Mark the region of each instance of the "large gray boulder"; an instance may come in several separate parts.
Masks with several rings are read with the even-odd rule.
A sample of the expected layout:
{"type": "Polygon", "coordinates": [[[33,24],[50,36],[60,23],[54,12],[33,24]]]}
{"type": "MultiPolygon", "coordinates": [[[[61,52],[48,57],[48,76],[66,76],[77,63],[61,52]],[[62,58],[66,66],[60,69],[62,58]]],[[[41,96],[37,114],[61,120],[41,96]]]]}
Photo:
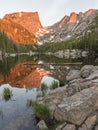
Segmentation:
{"type": "Polygon", "coordinates": [[[68,96],[70,96],[74,94],[83,90],[84,89],[92,87],[93,85],[92,81],[87,81],[89,80],[85,81],[81,79],[80,80],[76,79],[78,80],[75,80],[75,82],[69,82],[69,84],[66,88],[66,90],[68,94],[68,96]]]}
{"type": "Polygon", "coordinates": [[[55,111],[54,116],[56,120],[62,121],[62,120],[70,122],[77,125],[81,125],[83,122],[89,115],[97,110],[98,110],[98,87],[90,87],[92,88],[85,89],[80,92],[79,92],[74,95],[70,97],[63,98],[62,102],[58,105],[56,110],[55,111]]]}
{"type": "Polygon", "coordinates": [[[86,121],[85,122],[87,129],[92,130],[94,126],[96,123],[97,119],[97,115],[93,115],[93,116],[88,117],[86,121]]]}
{"type": "MultiPolygon", "coordinates": [[[[85,122],[84,121],[84,125],[83,123],[82,126],[77,129],[80,130],[96,130],[94,128],[96,125],[97,117],[96,113],[95,115],[93,115],[87,118],[85,122]]],[[[98,129],[97,128],[97,130],[98,130],[98,129]]]]}
{"type": "Polygon", "coordinates": [[[86,78],[90,76],[90,74],[94,72],[96,69],[96,67],[92,65],[86,65],[82,67],[80,71],[80,74],[82,78],[86,78]]]}
{"type": "Polygon", "coordinates": [[[93,86],[98,86],[98,67],[96,66],[90,65],[86,65],[82,67],[80,71],[78,70],[71,70],[66,77],[66,79],[68,82],[68,86],[66,90],[69,96],[70,96],[76,93],[77,92],[78,92],[84,89],[89,88],[93,86]]]}
{"type": "Polygon", "coordinates": [[[88,78],[85,79],[88,80],[93,80],[98,79],[98,70],[97,70],[92,73],[91,74],[88,78]]]}
{"type": "Polygon", "coordinates": [[[66,80],[69,81],[80,78],[80,71],[78,70],[70,70],[70,71],[66,77],[66,80]]]}
{"type": "Polygon", "coordinates": [[[43,102],[48,108],[49,108],[52,119],[54,115],[54,113],[55,109],[56,111],[57,106],[62,100],[63,98],[67,97],[66,87],[60,87],[56,89],[51,91],[44,97],[43,102]]]}

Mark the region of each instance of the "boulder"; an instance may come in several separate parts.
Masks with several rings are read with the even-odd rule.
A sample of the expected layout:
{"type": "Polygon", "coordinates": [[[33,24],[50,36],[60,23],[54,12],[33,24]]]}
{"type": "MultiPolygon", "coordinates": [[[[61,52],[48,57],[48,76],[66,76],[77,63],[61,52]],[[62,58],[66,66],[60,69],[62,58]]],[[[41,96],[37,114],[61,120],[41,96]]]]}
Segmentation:
{"type": "Polygon", "coordinates": [[[75,125],[71,124],[67,124],[63,129],[60,130],[76,130],[76,129],[75,125]]]}
{"type": "Polygon", "coordinates": [[[98,79],[98,70],[94,71],[88,78],[85,79],[88,80],[93,80],[98,79]]]}
{"type": "Polygon", "coordinates": [[[83,124],[81,128],[80,126],[78,130],[88,130],[87,126],[84,124],[83,124]]]}
{"type": "Polygon", "coordinates": [[[67,123],[65,121],[64,123],[58,126],[55,130],[61,130],[65,127],[67,123]]]}
{"type": "MultiPolygon", "coordinates": [[[[95,125],[97,120],[97,116],[95,115],[91,115],[93,116],[88,117],[85,122],[82,126],[81,128],[80,126],[78,130],[93,130],[94,126],[95,125]]],[[[98,129],[97,128],[97,130],[98,130],[98,129]]]]}
{"type": "Polygon", "coordinates": [[[96,125],[94,130],[98,130],[98,125],[96,125]]]}
{"type": "Polygon", "coordinates": [[[37,125],[39,129],[40,130],[44,130],[42,129],[48,130],[48,128],[44,120],[41,120],[37,125]]]}
{"type": "Polygon", "coordinates": [[[82,67],[80,71],[80,74],[82,78],[86,78],[90,76],[90,74],[94,72],[96,69],[93,65],[86,65],[82,67]]]}
{"type": "Polygon", "coordinates": [[[75,80],[75,82],[71,82],[73,81],[69,82],[68,88],[67,86],[66,91],[68,94],[68,96],[70,96],[78,92],[79,92],[84,89],[92,87],[96,82],[92,82],[92,80],[88,81],[89,80],[85,81],[87,80],[84,81],[83,79],[77,80],[79,79],[75,80]]]}
{"type": "Polygon", "coordinates": [[[56,104],[57,105],[61,102],[62,98],[67,97],[66,87],[64,86],[65,87],[60,87],[55,89],[55,90],[50,91],[44,98],[44,103],[48,105],[50,105],[52,102],[52,104],[56,104]]]}
{"type": "Polygon", "coordinates": [[[86,121],[85,122],[87,129],[92,130],[94,125],[95,125],[95,124],[97,120],[97,116],[95,115],[88,117],[86,121]]]}
{"type": "Polygon", "coordinates": [[[80,71],[78,70],[70,70],[70,71],[66,77],[66,80],[69,81],[80,78],[80,71]]]}
{"type": "Polygon", "coordinates": [[[56,111],[57,106],[62,100],[64,97],[67,97],[66,87],[59,87],[61,88],[56,88],[56,89],[49,92],[50,93],[46,95],[43,100],[43,103],[49,108],[52,119],[53,117],[55,109],[56,111]]]}
{"type": "Polygon", "coordinates": [[[68,82],[68,87],[66,88],[67,94],[68,92],[68,96],[70,96],[76,93],[77,92],[78,92],[84,89],[89,88],[93,86],[98,86],[98,68],[97,66],[89,65],[84,65],[86,66],[82,67],[80,71],[78,70],[71,70],[66,77],[66,79],[68,82]]]}
{"type": "Polygon", "coordinates": [[[90,87],[92,88],[85,89],[80,92],[77,93],[69,97],[63,98],[61,102],[57,107],[54,114],[55,119],[59,121],[67,121],[77,125],[81,125],[87,117],[98,109],[98,87],[90,87]]]}

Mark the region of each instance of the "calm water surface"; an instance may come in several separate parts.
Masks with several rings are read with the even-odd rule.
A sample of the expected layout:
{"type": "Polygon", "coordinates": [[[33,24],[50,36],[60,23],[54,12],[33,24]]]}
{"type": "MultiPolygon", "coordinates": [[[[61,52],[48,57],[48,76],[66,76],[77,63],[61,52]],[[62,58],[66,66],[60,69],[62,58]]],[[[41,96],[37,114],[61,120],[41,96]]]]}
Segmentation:
{"type": "Polygon", "coordinates": [[[45,56],[41,55],[43,56],[37,56],[33,57],[25,56],[11,57],[4,59],[1,61],[0,62],[0,130],[38,130],[38,128],[36,126],[33,107],[32,108],[27,105],[27,101],[30,100],[36,101],[37,92],[38,94],[37,88],[39,88],[42,82],[44,82],[50,86],[53,81],[53,80],[57,79],[60,77],[64,78],[66,70],[70,69],[72,67],[81,67],[81,64],[73,66],[66,65],[65,63],[82,62],[82,64],[92,64],[92,59],[87,58],[71,59],[60,59],[52,56],[45,56]],[[12,92],[13,95],[11,99],[7,101],[4,100],[3,96],[3,92],[4,88],[9,88],[12,92]],[[38,65],[40,64],[38,63],[44,63],[42,64],[38,65]]]}

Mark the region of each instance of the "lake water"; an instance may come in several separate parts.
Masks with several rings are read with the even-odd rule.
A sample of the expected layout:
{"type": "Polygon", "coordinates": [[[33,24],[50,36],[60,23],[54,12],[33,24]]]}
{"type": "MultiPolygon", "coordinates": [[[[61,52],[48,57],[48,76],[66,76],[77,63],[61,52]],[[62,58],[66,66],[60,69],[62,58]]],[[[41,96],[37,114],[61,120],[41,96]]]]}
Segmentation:
{"type": "Polygon", "coordinates": [[[45,83],[50,86],[54,80],[58,81],[59,78],[64,78],[66,77],[66,73],[72,68],[82,68],[80,67],[84,64],[90,64],[94,63],[94,59],[92,58],[89,59],[88,57],[84,58],[72,59],[63,59],[52,56],[47,56],[41,55],[43,56],[35,56],[29,57],[31,56],[25,56],[11,57],[4,59],[1,61],[0,62],[0,130],[38,130],[38,128],[36,126],[34,112],[33,108],[29,107],[27,104],[28,100],[32,100],[35,101],[38,93],[38,88],[40,87],[41,83],[45,83]],[[3,92],[5,88],[9,88],[12,92],[12,98],[6,101],[3,97],[3,92]]]}

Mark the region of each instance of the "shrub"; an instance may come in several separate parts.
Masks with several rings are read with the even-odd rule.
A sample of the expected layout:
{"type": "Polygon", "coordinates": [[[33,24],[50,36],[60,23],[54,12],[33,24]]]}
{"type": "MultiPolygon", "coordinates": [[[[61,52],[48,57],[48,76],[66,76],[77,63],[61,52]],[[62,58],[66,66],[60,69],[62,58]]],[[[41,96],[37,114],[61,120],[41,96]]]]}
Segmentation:
{"type": "Polygon", "coordinates": [[[50,85],[50,89],[54,89],[58,88],[59,84],[58,81],[53,81],[51,87],[50,85]]]}
{"type": "Polygon", "coordinates": [[[4,88],[3,93],[3,97],[7,102],[12,96],[12,90],[11,90],[8,88],[4,88]]]}

